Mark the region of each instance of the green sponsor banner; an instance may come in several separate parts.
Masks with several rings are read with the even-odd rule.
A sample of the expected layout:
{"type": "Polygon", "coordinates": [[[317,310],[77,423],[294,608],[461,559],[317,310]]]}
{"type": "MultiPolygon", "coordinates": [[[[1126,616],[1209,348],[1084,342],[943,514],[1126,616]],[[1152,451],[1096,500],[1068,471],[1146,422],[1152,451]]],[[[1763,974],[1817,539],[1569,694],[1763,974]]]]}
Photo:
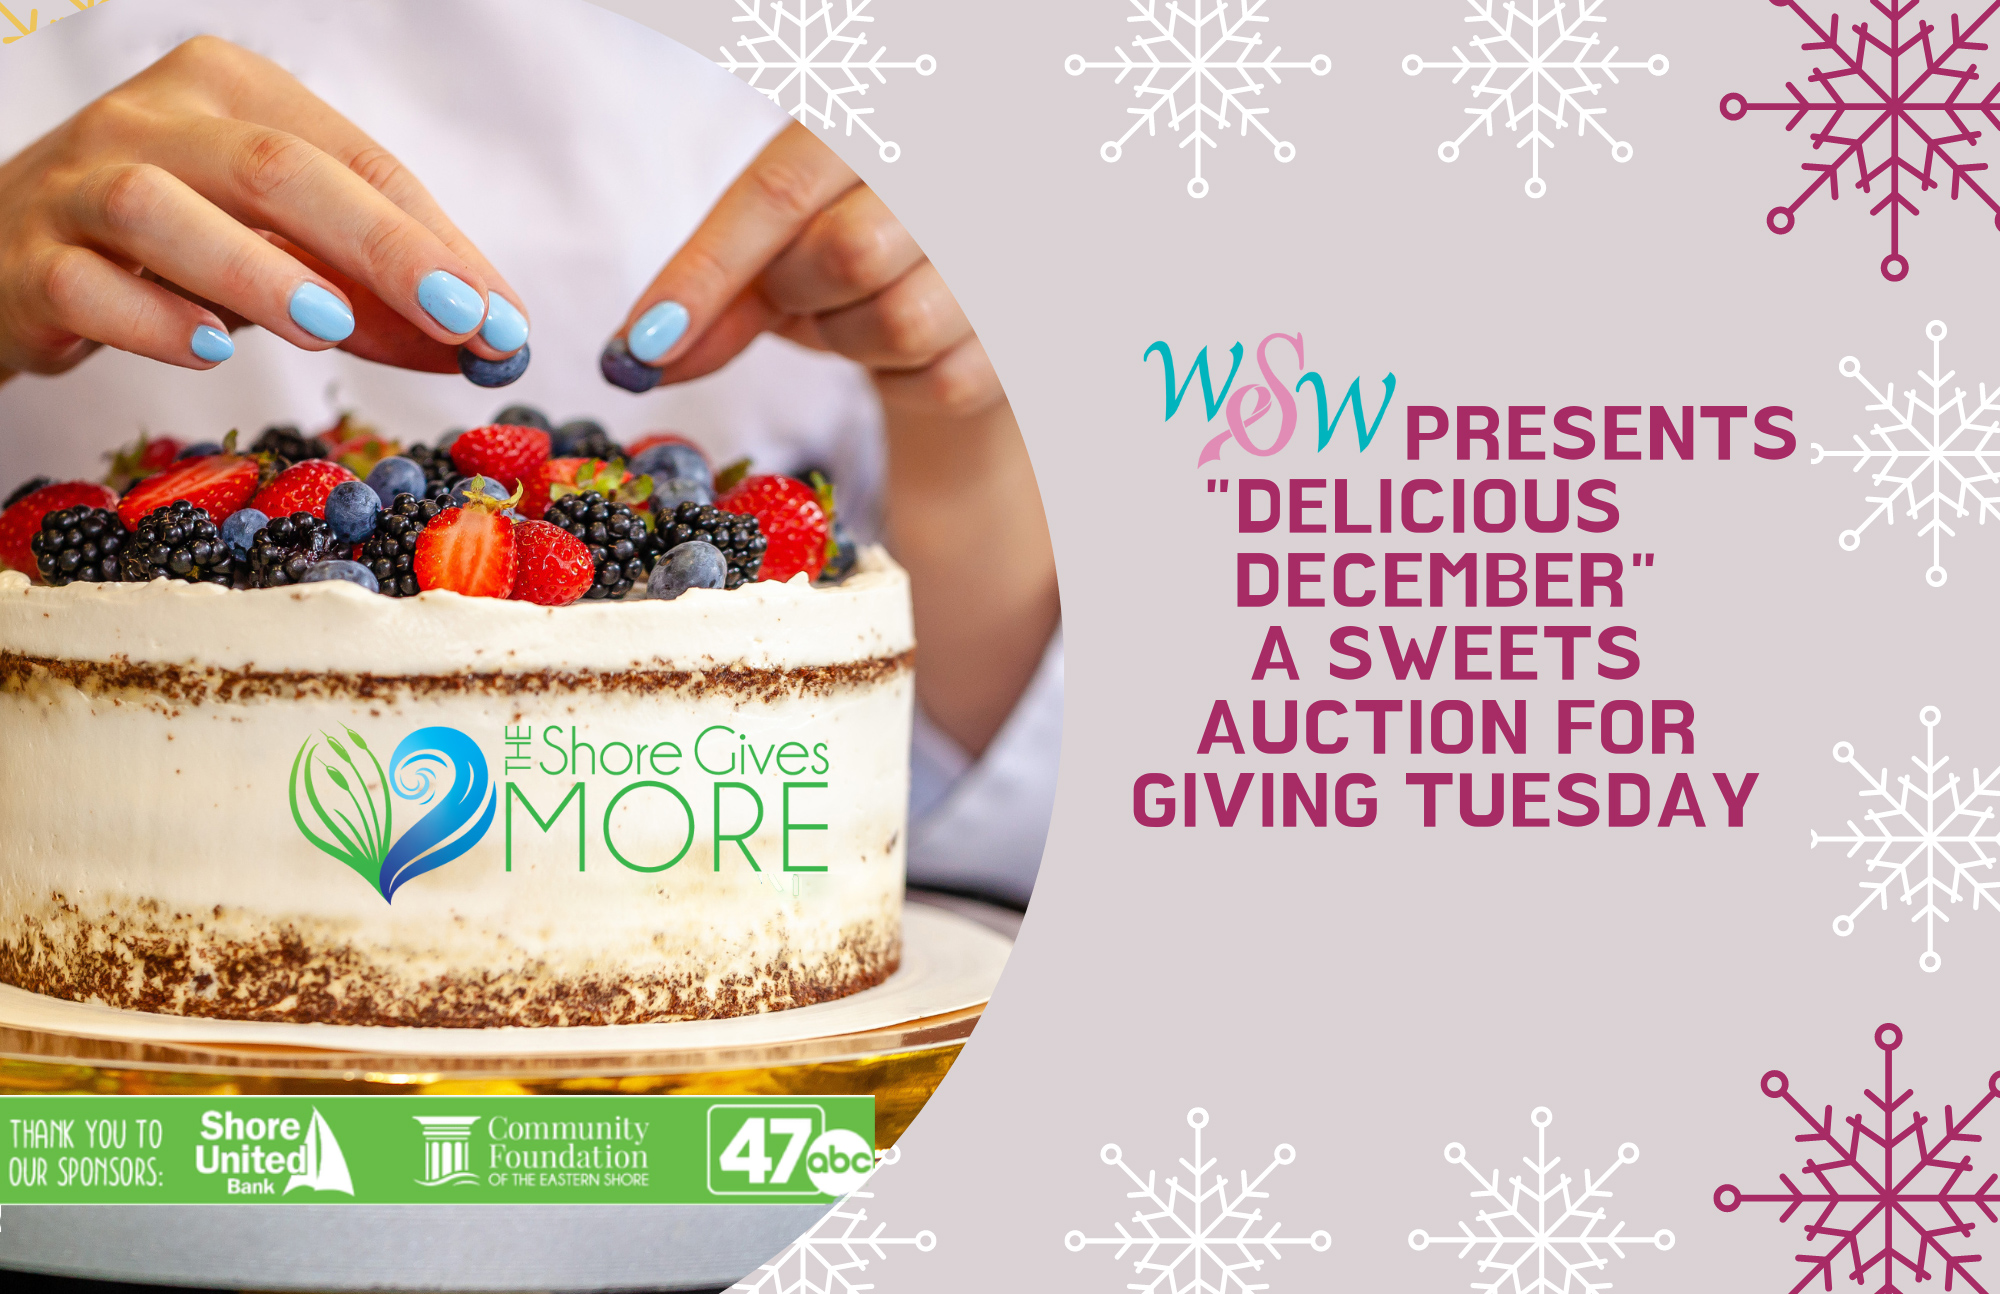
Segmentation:
{"type": "Polygon", "coordinates": [[[867,1096],[790,1097],[626,1096],[110,1096],[29,1094],[0,1097],[7,1163],[0,1204],[449,1203],[826,1203],[856,1189],[874,1165],[874,1097],[867,1096]]]}

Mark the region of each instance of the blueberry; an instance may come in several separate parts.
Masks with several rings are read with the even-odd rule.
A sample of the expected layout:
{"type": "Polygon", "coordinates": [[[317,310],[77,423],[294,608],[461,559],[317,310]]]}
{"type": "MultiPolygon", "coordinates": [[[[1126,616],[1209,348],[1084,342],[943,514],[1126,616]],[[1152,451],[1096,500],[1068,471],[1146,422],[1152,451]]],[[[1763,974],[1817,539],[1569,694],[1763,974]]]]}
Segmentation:
{"type": "Polygon", "coordinates": [[[492,499],[505,501],[511,495],[497,480],[482,476],[476,476],[463,479],[451,489],[450,495],[453,506],[464,506],[479,492],[492,499]]]}
{"type": "Polygon", "coordinates": [[[221,537],[235,553],[247,556],[257,534],[268,524],[269,518],[262,512],[253,508],[243,508],[226,518],[220,530],[221,537]]]}
{"type": "Polygon", "coordinates": [[[710,505],[714,500],[713,490],[706,479],[689,479],[681,478],[656,481],[652,498],[654,507],[661,512],[670,512],[684,501],[710,505]]]}
{"type": "Polygon", "coordinates": [[[529,367],[531,347],[525,345],[519,350],[502,360],[490,361],[482,359],[469,350],[461,348],[458,355],[458,362],[461,373],[475,385],[488,388],[496,388],[508,385],[519,379],[529,367]]]}
{"type": "Polygon", "coordinates": [[[648,583],[648,596],[672,601],[691,588],[722,589],[728,573],[726,560],[719,549],[706,542],[695,540],[680,544],[668,551],[655,567],[648,583]]]}
{"type": "Polygon", "coordinates": [[[300,582],[346,581],[360,586],[369,592],[376,593],[380,591],[376,576],[365,566],[358,562],[347,560],[326,560],[313,565],[304,574],[300,582]]]}
{"type": "Polygon", "coordinates": [[[844,520],[837,515],[832,528],[831,536],[834,546],[834,552],[825,565],[820,579],[827,582],[838,582],[851,574],[858,560],[858,547],[848,530],[844,520]]]}
{"type": "Polygon", "coordinates": [[[633,457],[628,467],[635,476],[646,475],[654,477],[657,482],[675,478],[707,482],[712,478],[704,457],[691,446],[673,442],[650,446],[633,457]]]}
{"type": "Polygon", "coordinates": [[[386,508],[392,505],[396,495],[400,493],[409,493],[421,498],[427,493],[425,488],[426,480],[422,467],[408,457],[392,456],[380,460],[367,476],[366,483],[373,489],[382,507],[386,508]]]}
{"type": "Polygon", "coordinates": [[[584,444],[586,440],[602,443],[610,441],[609,432],[595,419],[580,418],[568,421],[551,431],[551,457],[596,456],[585,451],[584,444]]]}
{"type": "Polygon", "coordinates": [[[375,488],[364,481],[346,481],[334,487],[328,496],[325,507],[325,518],[333,530],[335,541],[345,544],[361,543],[373,534],[383,503],[375,488]]]}
{"type": "Polygon", "coordinates": [[[605,380],[632,393],[643,393],[652,390],[661,379],[661,371],[641,363],[631,355],[626,341],[622,336],[613,338],[605,347],[600,358],[600,368],[605,380]]]}
{"type": "Polygon", "coordinates": [[[177,456],[176,461],[218,455],[223,452],[223,448],[220,444],[213,442],[200,442],[186,446],[177,456]]]}
{"type": "Polygon", "coordinates": [[[537,407],[523,404],[514,404],[500,410],[492,419],[492,424],[529,427],[552,433],[555,429],[548,416],[537,407]]]}

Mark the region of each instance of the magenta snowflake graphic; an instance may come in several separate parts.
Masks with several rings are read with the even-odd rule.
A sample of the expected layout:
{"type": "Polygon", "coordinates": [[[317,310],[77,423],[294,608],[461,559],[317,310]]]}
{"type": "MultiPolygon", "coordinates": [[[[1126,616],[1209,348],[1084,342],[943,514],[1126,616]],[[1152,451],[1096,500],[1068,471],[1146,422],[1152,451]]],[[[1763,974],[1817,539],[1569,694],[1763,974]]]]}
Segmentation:
{"type": "Polygon", "coordinates": [[[1805,1185],[1782,1173],[1783,1193],[1748,1194],[1727,1183],[1716,1190],[1713,1201],[1720,1210],[1731,1213],[1745,1203],[1782,1205],[1781,1223],[1809,1208],[1803,1231],[1813,1252],[1795,1255],[1807,1270],[1790,1291],[1796,1294],[1814,1284],[1831,1291],[1836,1274],[1877,1294],[1901,1294],[1903,1276],[1920,1283],[1944,1276],[1943,1290],[1988,1291],[1972,1273],[1980,1254],[1962,1252],[1976,1227],[1975,1213],[1989,1222],[2000,1221],[2000,1173],[1977,1174],[1966,1149],[1982,1137],[1968,1130],[2000,1093],[2000,1072],[1991,1076],[1979,1101],[1961,1116],[1946,1104],[1941,1126],[1908,1106],[1914,1089],[1897,1090],[1893,1056],[1904,1040],[1901,1028],[1884,1023],[1873,1037],[1884,1058],[1881,1091],[1863,1090],[1874,1111],[1847,1116],[1837,1128],[1831,1104],[1818,1117],[1791,1094],[1787,1075],[1774,1069],[1759,1081],[1765,1096],[1784,1100],[1807,1127],[1795,1140],[1817,1146],[1800,1171],[1805,1185]]]}
{"type": "Polygon", "coordinates": [[[1801,164],[1812,179],[1794,200],[1768,212],[1767,226],[1780,235],[1794,228],[1798,211],[1821,189],[1838,201],[1843,169],[1854,189],[1874,200],[1869,214],[1889,218],[1889,253],[1880,264],[1884,278],[1901,282],[1911,269],[1901,243],[1903,217],[1921,214],[1913,196],[1948,186],[1954,202],[1969,191],[2000,218],[2000,202],[1979,181],[1988,164],[1966,160],[1984,133],[1978,125],[2000,126],[2000,82],[1980,96],[1977,54],[1989,47],[1974,38],[2000,8],[1995,0],[1968,21],[1952,12],[1947,33],[1918,13],[1926,0],[1870,0],[1870,7],[1887,21],[1887,35],[1867,18],[1843,25],[1836,13],[1822,26],[1798,0],[1770,0],[1792,12],[1814,35],[1800,49],[1831,56],[1807,76],[1810,92],[1788,81],[1789,99],[1755,103],[1735,91],[1722,97],[1721,112],[1733,122],[1753,112],[1788,113],[1787,131],[1809,122],[1813,153],[1831,158],[1801,164]]]}

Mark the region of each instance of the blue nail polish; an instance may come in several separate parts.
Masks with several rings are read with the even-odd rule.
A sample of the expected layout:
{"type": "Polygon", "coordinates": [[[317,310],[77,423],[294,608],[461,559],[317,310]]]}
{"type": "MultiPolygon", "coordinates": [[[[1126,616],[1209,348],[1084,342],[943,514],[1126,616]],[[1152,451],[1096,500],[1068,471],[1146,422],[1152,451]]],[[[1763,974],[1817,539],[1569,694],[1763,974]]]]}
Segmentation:
{"type": "Polygon", "coordinates": [[[192,336],[190,346],[192,352],[197,358],[208,362],[219,363],[230,359],[236,351],[233,342],[226,332],[211,326],[204,325],[196,328],[192,336]]]}
{"type": "Polygon", "coordinates": [[[494,293],[488,295],[486,317],[480,335],[490,346],[504,354],[513,352],[526,343],[529,335],[528,323],[519,310],[503,296],[494,293]]]}
{"type": "Polygon", "coordinates": [[[354,314],[340,299],[317,284],[307,282],[300,285],[290,298],[289,311],[294,322],[311,335],[328,342],[340,342],[352,335],[355,325],[354,314]]]}
{"type": "Polygon", "coordinates": [[[422,308],[450,332],[457,334],[468,333],[479,326],[486,311],[486,301],[467,284],[455,276],[440,269],[426,275],[419,283],[417,293],[418,301],[422,308]]]}
{"type": "Polygon", "coordinates": [[[663,301],[647,310],[628,330],[628,346],[631,354],[641,362],[649,364],[663,356],[685,334],[689,321],[689,312],[677,302],[663,301]]]}

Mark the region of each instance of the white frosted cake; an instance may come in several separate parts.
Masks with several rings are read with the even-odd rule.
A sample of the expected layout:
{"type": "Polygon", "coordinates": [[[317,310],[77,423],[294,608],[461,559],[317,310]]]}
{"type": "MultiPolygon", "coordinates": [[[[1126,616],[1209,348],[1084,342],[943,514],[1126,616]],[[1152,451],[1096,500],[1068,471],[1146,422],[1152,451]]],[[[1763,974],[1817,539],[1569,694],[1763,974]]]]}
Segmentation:
{"type": "Polygon", "coordinates": [[[879,983],[899,964],[914,641],[906,575],[879,550],[865,550],[856,572],[837,585],[765,582],[727,591],[696,587],[675,600],[584,602],[558,608],[440,591],[393,599],[339,581],[247,590],[165,580],[43,587],[17,572],[0,573],[0,980],[43,995],[145,1011],[234,1019],[460,1027],[594,1025],[730,1016],[826,1001],[879,983]]]}

